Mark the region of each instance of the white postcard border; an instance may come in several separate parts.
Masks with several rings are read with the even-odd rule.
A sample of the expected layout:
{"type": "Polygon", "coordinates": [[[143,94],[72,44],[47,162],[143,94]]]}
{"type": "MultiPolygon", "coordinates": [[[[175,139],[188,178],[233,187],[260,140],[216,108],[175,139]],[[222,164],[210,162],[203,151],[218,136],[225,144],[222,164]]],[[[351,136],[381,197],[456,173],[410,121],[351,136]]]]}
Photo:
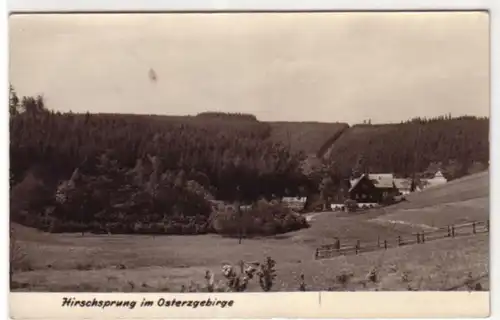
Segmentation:
{"type": "MultiPolygon", "coordinates": [[[[498,147],[500,139],[499,126],[500,91],[493,88],[499,88],[498,81],[500,70],[498,59],[500,55],[500,18],[500,3],[495,0],[486,1],[476,0],[459,1],[453,0],[414,0],[400,1],[396,0],[362,1],[345,0],[331,1],[266,0],[254,1],[247,0],[231,1],[216,0],[212,1],[195,0],[183,1],[155,1],[111,0],[106,1],[92,0],[67,1],[43,0],[9,0],[7,4],[7,13],[15,12],[84,11],[203,11],[226,10],[238,11],[243,10],[434,10],[465,10],[486,9],[490,11],[492,49],[491,54],[491,98],[490,153],[491,165],[490,169],[491,179],[491,213],[492,228],[497,229],[500,220],[495,217],[500,208],[496,196],[499,190],[500,176],[496,164],[500,161],[498,147]]],[[[0,101],[7,102],[8,63],[7,14],[2,14],[0,25],[0,40],[4,47],[2,57],[4,70],[0,79],[1,83],[5,89],[0,91],[0,101]]],[[[500,288],[500,273],[491,267],[491,306],[493,317],[498,317],[500,304],[494,302],[499,299],[495,290],[500,288]]],[[[411,293],[401,292],[387,293],[377,292],[373,301],[382,296],[398,300],[409,294],[416,294],[411,298],[404,298],[429,311],[430,306],[418,301],[417,294],[430,296],[431,292],[411,293]]],[[[2,167],[0,180],[4,189],[2,193],[4,207],[5,231],[8,225],[8,166],[2,167]]],[[[8,164],[8,117],[2,117],[2,146],[4,164],[8,164]]],[[[23,293],[21,301],[13,295],[13,305],[17,300],[22,307],[32,311],[37,310],[29,304],[33,301],[30,293],[23,293]]],[[[453,308],[458,311],[461,306],[469,306],[472,301],[467,299],[476,295],[471,294],[462,299],[455,297],[453,308]]],[[[3,278],[6,297],[1,302],[7,302],[9,297],[7,274],[8,265],[4,263],[3,278]]],[[[351,306],[341,305],[332,313],[322,315],[328,317],[340,317],[340,309],[352,310],[351,306]]],[[[368,304],[363,298],[366,293],[356,291],[354,299],[364,307],[368,304]]],[[[491,232],[491,245],[494,249],[499,246],[499,238],[496,232],[491,232]]],[[[498,265],[498,250],[491,250],[491,262],[494,267],[498,265]]],[[[285,299],[297,293],[279,293],[279,299],[285,299]]],[[[329,301],[330,294],[322,293],[322,305],[329,301]]],[[[252,302],[252,308],[262,308],[258,298],[252,302]]],[[[340,293],[337,301],[343,301],[350,293],[340,293]]],[[[443,296],[438,299],[444,299],[454,293],[431,293],[443,296]]],[[[295,317],[300,316],[300,310],[308,306],[298,304],[295,307],[299,313],[295,317]]],[[[378,316],[387,318],[397,314],[378,314],[378,316]]],[[[114,299],[122,298],[126,294],[113,294],[114,299]]],[[[417,312],[410,317],[426,317],[417,312]]],[[[9,250],[5,245],[3,249],[6,258],[9,250]]],[[[59,299],[55,296],[42,294],[50,299],[59,299]]],[[[252,299],[246,292],[243,300],[252,299]]],[[[10,304],[6,303],[3,310],[8,310],[10,304]]],[[[8,244],[8,232],[6,235],[4,244],[8,244]]],[[[447,316],[443,314],[437,314],[434,318],[447,316]]],[[[268,317],[256,314],[252,317],[268,317]]],[[[230,317],[240,317],[237,313],[230,317]]],[[[168,313],[164,317],[172,317],[168,313]]],[[[356,307],[357,311],[363,307],[356,307]]],[[[361,313],[357,317],[364,317],[361,313]]],[[[78,294],[79,297],[87,294],[78,294]]],[[[377,305],[380,311],[381,305],[377,305]]]]}
{"type": "Polygon", "coordinates": [[[329,318],[333,316],[343,318],[371,318],[383,316],[389,318],[404,318],[418,316],[424,318],[475,317],[487,317],[489,313],[489,292],[465,292],[444,292],[324,292],[254,293],[128,293],[15,293],[11,293],[12,316],[18,319],[76,319],[127,318],[131,319],[200,318],[239,318],[243,319],[256,318],[329,318]],[[134,308],[109,306],[112,300],[135,301],[134,308]],[[71,298],[88,301],[89,307],[68,306],[71,298]],[[145,300],[153,302],[153,306],[141,306],[145,300]],[[225,304],[214,305],[219,301],[225,304]],[[109,307],[104,307],[107,300],[109,307]],[[99,306],[101,300],[105,303],[99,306]],[[62,307],[63,302],[67,305],[62,307]]]}

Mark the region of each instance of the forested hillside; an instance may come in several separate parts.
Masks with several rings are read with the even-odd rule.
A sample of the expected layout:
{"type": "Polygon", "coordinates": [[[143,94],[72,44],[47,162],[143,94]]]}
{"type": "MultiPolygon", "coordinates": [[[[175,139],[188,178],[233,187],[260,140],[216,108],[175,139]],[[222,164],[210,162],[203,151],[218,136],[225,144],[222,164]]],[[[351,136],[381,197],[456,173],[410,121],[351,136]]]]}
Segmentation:
{"type": "Polygon", "coordinates": [[[297,169],[300,163],[299,154],[292,154],[286,147],[268,140],[269,129],[266,123],[234,120],[222,123],[218,120],[176,119],[150,119],[142,117],[115,115],[97,115],[59,114],[51,112],[36,113],[24,113],[11,119],[11,168],[14,179],[18,179],[33,166],[42,167],[50,171],[50,176],[58,178],[68,177],[75,168],[79,168],[82,173],[94,173],[100,154],[105,153],[123,167],[131,168],[140,160],[147,160],[149,156],[157,156],[161,164],[161,171],[183,171],[187,174],[203,176],[203,184],[214,187],[215,196],[219,199],[233,201],[240,195],[244,201],[274,194],[281,194],[286,186],[298,184],[296,180],[301,178],[297,169]],[[239,195],[235,193],[238,186],[240,191],[239,195]]]}
{"type": "Polygon", "coordinates": [[[429,166],[444,170],[449,177],[453,179],[486,168],[489,161],[489,119],[485,118],[467,117],[452,118],[447,116],[431,119],[416,119],[398,124],[370,125],[355,125],[345,132],[330,148],[325,156],[342,169],[349,169],[355,166],[363,171],[374,172],[393,172],[403,176],[410,176],[415,172],[424,172],[429,166]]]}
{"type": "MultiPolygon", "coordinates": [[[[288,194],[297,194],[300,187],[311,185],[300,169],[302,158],[301,153],[292,153],[289,148],[270,140],[270,126],[247,115],[225,115],[217,113],[208,113],[193,117],[176,117],[58,113],[46,110],[42,97],[18,99],[12,91],[11,96],[10,137],[11,205],[14,209],[14,218],[26,224],[47,228],[58,229],[53,225],[64,221],[79,224],[82,229],[97,221],[107,224],[125,224],[132,230],[134,223],[161,223],[175,221],[184,227],[175,226],[167,233],[192,233],[207,232],[211,208],[209,200],[214,199],[232,202],[254,203],[260,198],[270,199],[288,194]],[[31,192],[37,198],[27,205],[12,201],[13,196],[21,197],[31,192]],[[43,210],[51,208],[49,214],[43,210]]],[[[271,222],[283,212],[275,212],[270,216],[271,222]]]]}
{"type": "Polygon", "coordinates": [[[406,123],[381,125],[357,125],[350,128],[345,124],[262,122],[252,115],[211,112],[182,117],[149,115],[59,113],[47,110],[42,97],[18,97],[11,87],[10,104],[10,153],[11,217],[17,222],[55,232],[101,230],[126,233],[140,232],[188,234],[212,232],[215,218],[218,233],[235,234],[236,213],[226,208],[214,209],[212,200],[219,200],[229,204],[237,202],[253,205],[253,210],[246,214],[247,232],[273,234],[305,227],[307,223],[279,204],[268,202],[286,196],[304,196],[321,193],[323,197],[331,197],[341,188],[352,170],[375,172],[392,172],[406,176],[432,169],[444,169],[450,179],[486,168],[489,158],[488,119],[462,118],[415,119],[406,123]]]}

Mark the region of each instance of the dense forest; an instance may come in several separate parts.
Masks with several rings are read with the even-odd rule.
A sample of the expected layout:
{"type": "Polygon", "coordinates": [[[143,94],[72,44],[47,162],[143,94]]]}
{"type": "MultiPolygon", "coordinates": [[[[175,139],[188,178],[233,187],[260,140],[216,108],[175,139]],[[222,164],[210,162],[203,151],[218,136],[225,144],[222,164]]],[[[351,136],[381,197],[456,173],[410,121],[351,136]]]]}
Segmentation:
{"type": "Polygon", "coordinates": [[[269,125],[247,115],[224,115],[209,113],[193,117],[157,117],[126,115],[57,113],[46,109],[42,97],[25,97],[20,100],[11,89],[10,114],[10,156],[11,186],[21,190],[32,180],[44,186],[38,193],[51,195],[57,192],[60,202],[53,203],[50,195],[44,204],[30,205],[29,215],[25,210],[15,210],[13,218],[27,224],[55,229],[58,222],[67,221],[84,228],[97,221],[110,224],[126,224],[130,232],[135,222],[160,223],[174,220],[185,227],[171,227],[166,233],[196,233],[207,232],[207,224],[211,211],[210,202],[212,198],[230,203],[254,204],[261,198],[269,200],[289,194],[297,194],[300,188],[314,188],[314,184],[300,170],[303,154],[291,152],[288,147],[271,141],[269,125]],[[42,217],[34,218],[36,209],[51,207],[52,211],[42,217]]]}
{"type": "Polygon", "coordinates": [[[487,167],[489,158],[488,119],[469,117],[455,118],[415,119],[399,124],[377,125],[366,124],[349,127],[345,124],[262,122],[252,115],[211,112],[182,117],[149,115],[60,113],[48,110],[41,96],[19,98],[11,86],[10,95],[10,156],[11,220],[53,232],[75,231],[88,232],[191,234],[212,232],[233,235],[239,232],[238,213],[233,204],[246,204],[250,209],[243,215],[247,234],[273,234],[307,227],[306,220],[279,203],[282,196],[307,196],[313,194],[331,198],[343,188],[352,171],[393,172],[403,177],[443,168],[449,177],[456,178],[487,167]]]}
{"type": "Polygon", "coordinates": [[[371,125],[356,125],[347,130],[331,147],[326,156],[331,160],[337,160],[337,165],[344,170],[352,168],[354,163],[361,171],[371,172],[391,172],[403,177],[409,177],[416,173],[425,173],[429,167],[443,170],[449,179],[454,179],[488,166],[489,158],[489,118],[465,117],[453,118],[444,116],[430,119],[418,118],[399,124],[371,125]]]}

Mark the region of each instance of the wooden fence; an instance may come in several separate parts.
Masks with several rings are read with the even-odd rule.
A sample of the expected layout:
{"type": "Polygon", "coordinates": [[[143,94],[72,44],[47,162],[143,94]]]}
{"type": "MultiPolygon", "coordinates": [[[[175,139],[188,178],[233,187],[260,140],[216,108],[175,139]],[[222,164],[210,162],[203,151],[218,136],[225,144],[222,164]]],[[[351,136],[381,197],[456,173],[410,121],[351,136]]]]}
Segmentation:
{"type": "Polygon", "coordinates": [[[341,255],[349,255],[375,251],[407,245],[418,244],[423,244],[430,241],[447,238],[454,238],[476,234],[489,233],[489,220],[485,221],[478,221],[456,225],[452,225],[427,232],[423,231],[399,236],[395,238],[383,239],[379,237],[377,241],[363,243],[359,240],[349,243],[344,243],[339,239],[333,244],[324,245],[316,249],[314,256],[315,259],[325,259],[335,257],[341,255]]]}

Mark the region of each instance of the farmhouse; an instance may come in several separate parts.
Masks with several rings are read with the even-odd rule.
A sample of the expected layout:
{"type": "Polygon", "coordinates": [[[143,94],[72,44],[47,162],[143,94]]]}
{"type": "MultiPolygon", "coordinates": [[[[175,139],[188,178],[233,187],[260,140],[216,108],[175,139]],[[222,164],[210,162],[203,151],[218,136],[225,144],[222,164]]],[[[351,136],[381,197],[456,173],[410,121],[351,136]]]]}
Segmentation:
{"type": "Polygon", "coordinates": [[[429,179],[426,180],[426,183],[427,187],[430,187],[445,184],[448,182],[441,171],[437,171],[434,176],[433,178],[429,179]]]}
{"type": "Polygon", "coordinates": [[[379,203],[384,201],[387,197],[398,195],[398,190],[394,183],[394,178],[393,174],[363,174],[359,178],[352,181],[351,187],[349,190],[349,198],[361,203],[379,203]]]}

